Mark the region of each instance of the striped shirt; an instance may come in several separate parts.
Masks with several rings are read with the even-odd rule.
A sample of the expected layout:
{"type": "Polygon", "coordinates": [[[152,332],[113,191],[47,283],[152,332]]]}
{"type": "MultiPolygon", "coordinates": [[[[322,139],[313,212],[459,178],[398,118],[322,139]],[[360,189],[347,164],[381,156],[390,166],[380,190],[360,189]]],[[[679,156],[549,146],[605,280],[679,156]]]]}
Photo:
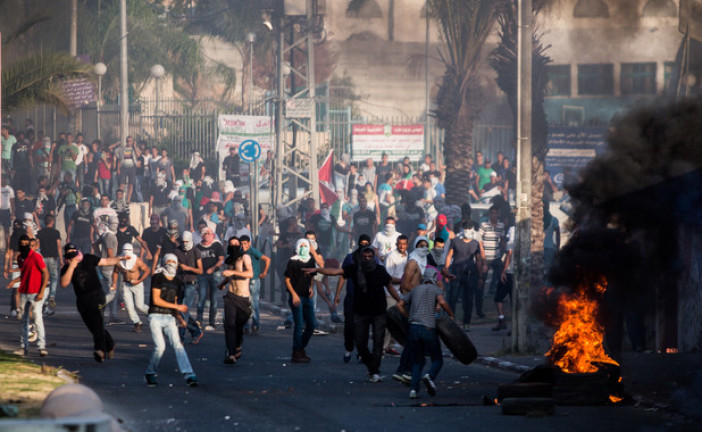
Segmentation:
{"type": "Polygon", "coordinates": [[[490,261],[501,256],[500,246],[501,241],[505,234],[505,225],[501,222],[497,222],[497,224],[493,226],[489,221],[487,221],[480,224],[480,228],[479,233],[482,240],[486,260],[490,261]]]}
{"type": "Polygon", "coordinates": [[[409,292],[403,296],[404,301],[409,305],[409,320],[411,324],[421,324],[428,328],[436,328],[436,306],[438,296],[442,294],[441,290],[437,285],[431,284],[421,284],[414,288],[409,292]]]}

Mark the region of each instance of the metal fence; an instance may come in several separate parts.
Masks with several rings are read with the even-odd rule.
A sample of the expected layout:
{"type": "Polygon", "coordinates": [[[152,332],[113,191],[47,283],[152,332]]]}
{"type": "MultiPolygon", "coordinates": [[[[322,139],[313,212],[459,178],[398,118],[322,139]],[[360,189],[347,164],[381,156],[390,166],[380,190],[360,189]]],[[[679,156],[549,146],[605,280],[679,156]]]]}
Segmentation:
{"type": "MultiPolygon", "coordinates": [[[[130,105],[130,134],[149,143],[168,148],[175,159],[188,159],[191,151],[196,150],[212,164],[216,164],[217,119],[220,114],[249,114],[236,107],[209,100],[190,101],[176,100],[157,100],[141,99],[130,105]]],[[[386,125],[423,124],[427,127],[428,142],[424,148],[437,160],[443,152],[443,131],[436,126],[435,119],[430,117],[427,122],[423,117],[410,118],[406,117],[364,117],[353,114],[352,102],[341,103],[328,93],[317,102],[317,128],[324,140],[319,143],[320,164],[330,148],[338,155],[352,152],[352,125],[369,123],[386,125]]],[[[473,142],[473,152],[481,151],[493,161],[499,151],[512,160],[516,155],[514,147],[514,126],[478,124],[474,129],[473,142]]],[[[15,125],[21,128],[26,117],[32,119],[36,129],[55,137],[59,131],[70,131],[73,119],[48,106],[14,112],[11,117],[15,125]]],[[[116,142],[119,134],[119,107],[115,104],[107,104],[100,108],[99,117],[102,142],[116,142]]],[[[97,137],[98,119],[97,107],[92,104],[75,112],[81,119],[81,128],[88,142],[97,137]]],[[[265,97],[253,103],[253,114],[258,115],[271,115],[274,111],[274,100],[270,97],[265,97]]]]}

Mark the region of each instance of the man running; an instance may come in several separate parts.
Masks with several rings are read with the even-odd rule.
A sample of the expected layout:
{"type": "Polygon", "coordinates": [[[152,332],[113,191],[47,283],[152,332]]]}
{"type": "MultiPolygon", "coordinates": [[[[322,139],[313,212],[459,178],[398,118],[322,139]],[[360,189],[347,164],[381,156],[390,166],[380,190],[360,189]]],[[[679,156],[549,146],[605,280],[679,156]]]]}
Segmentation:
{"type": "Polygon", "coordinates": [[[126,243],[122,248],[122,257],[126,258],[116,265],[113,273],[111,290],[116,290],[120,274],[123,279],[123,296],[128,315],[133,324],[133,331],[137,333],[142,333],[142,323],[138,315],[137,310],[148,315],[148,309],[144,302],[144,287],[143,282],[150,274],[150,270],[140,257],[134,254],[132,243],[126,243]]]}
{"type": "Polygon", "coordinates": [[[74,244],[69,243],[64,246],[64,256],[66,263],[61,270],[60,284],[63,289],[72,284],[76,295],[76,304],[78,311],[86,326],[93,336],[94,348],[94,359],[98,362],[103,362],[105,358],[112,359],[114,355],[115,344],[110,334],[104,328],[102,310],[106,303],[105,294],[102,289],[96,267],[112,267],[128,257],[108,257],[100,258],[91,254],[83,255],[74,244]]]}

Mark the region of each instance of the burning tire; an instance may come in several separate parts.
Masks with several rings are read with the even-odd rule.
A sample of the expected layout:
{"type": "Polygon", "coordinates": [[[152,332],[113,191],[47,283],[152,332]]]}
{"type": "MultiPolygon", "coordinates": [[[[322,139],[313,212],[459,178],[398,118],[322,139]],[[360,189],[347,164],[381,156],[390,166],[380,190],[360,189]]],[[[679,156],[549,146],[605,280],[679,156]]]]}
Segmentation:
{"type": "Polygon", "coordinates": [[[555,385],[553,389],[553,396],[559,405],[577,405],[582,406],[605,405],[609,400],[608,374],[603,370],[598,370],[597,372],[591,373],[566,373],[558,371],[555,376],[555,385]]]}
{"type": "Polygon", "coordinates": [[[397,342],[406,347],[407,329],[408,325],[407,320],[400,312],[397,306],[393,306],[387,310],[386,328],[397,342]]]}
{"type": "Polygon", "coordinates": [[[437,331],[441,339],[446,346],[460,362],[467,365],[474,361],[478,356],[476,348],[463,330],[452,320],[443,316],[436,319],[437,331]]]}

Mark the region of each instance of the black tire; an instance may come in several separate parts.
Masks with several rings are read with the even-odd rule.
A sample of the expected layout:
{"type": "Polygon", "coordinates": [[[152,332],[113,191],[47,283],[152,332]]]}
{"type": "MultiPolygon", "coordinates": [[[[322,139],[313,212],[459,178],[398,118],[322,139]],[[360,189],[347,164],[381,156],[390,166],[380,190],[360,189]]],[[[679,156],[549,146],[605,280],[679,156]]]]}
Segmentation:
{"type": "Polygon", "coordinates": [[[397,343],[401,344],[402,346],[406,346],[407,334],[406,335],[407,325],[407,320],[400,312],[397,306],[393,306],[387,310],[386,328],[390,333],[397,343]]]}
{"type": "Polygon", "coordinates": [[[467,335],[454,321],[447,317],[441,317],[437,318],[436,323],[437,332],[445,345],[460,362],[467,365],[473,362],[478,356],[477,350],[467,335]]]}

